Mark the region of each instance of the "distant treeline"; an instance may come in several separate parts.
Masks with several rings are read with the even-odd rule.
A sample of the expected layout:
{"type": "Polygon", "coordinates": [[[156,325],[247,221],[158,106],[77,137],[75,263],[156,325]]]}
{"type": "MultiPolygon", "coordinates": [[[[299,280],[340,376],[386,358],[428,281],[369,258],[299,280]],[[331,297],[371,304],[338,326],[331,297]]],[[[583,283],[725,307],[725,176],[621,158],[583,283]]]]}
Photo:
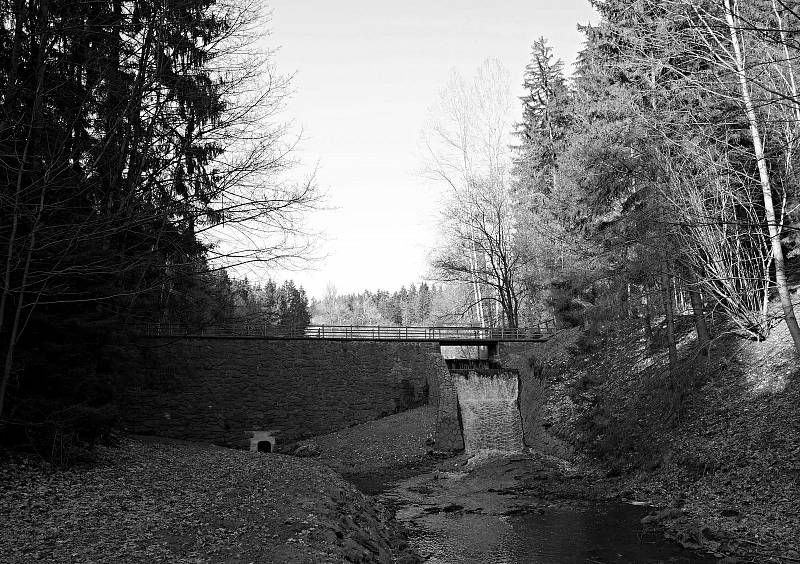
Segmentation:
{"type": "Polygon", "coordinates": [[[175,308],[165,309],[159,321],[166,323],[175,323],[184,324],[197,328],[218,324],[249,322],[280,328],[305,327],[310,323],[309,301],[304,289],[288,279],[279,285],[272,278],[263,283],[250,282],[247,278],[239,279],[230,277],[225,270],[202,273],[192,278],[193,285],[183,288],[179,295],[173,296],[172,301],[181,305],[175,308]]]}
{"type": "Polygon", "coordinates": [[[464,307],[464,287],[446,284],[429,284],[422,281],[419,285],[413,284],[393,292],[383,290],[346,294],[338,294],[334,286],[329,286],[324,297],[320,300],[314,300],[312,307],[314,324],[346,325],[426,326],[455,324],[459,325],[472,323],[471,310],[464,307]]]}

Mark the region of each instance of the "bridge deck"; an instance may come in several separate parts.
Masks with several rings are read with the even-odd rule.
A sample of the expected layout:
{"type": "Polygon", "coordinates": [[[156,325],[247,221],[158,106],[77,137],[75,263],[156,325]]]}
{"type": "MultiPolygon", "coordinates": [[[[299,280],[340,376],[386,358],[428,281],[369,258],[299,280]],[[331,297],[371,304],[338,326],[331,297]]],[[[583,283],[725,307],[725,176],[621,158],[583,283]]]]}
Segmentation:
{"type": "Polygon", "coordinates": [[[422,342],[435,342],[445,345],[483,344],[501,342],[538,342],[545,341],[557,331],[552,320],[534,327],[521,328],[441,327],[391,326],[346,326],[312,325],[302,328],[281,328],[262,323],[251,322],[218,324],[195,327],[183,324],[166,324],[154,323],[141,326],[143,334],[149,336],[175,336],[282,339],[291,340],[329,340],[352,341],[356,340],[422,342]]]}

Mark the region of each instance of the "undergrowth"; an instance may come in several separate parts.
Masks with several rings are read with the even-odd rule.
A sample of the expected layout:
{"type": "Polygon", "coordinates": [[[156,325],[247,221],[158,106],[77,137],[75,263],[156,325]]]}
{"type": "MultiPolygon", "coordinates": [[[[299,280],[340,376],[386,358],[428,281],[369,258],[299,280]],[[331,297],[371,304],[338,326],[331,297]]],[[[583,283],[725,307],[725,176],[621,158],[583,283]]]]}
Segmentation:
{"type": "Polygon", "coordinates": [[[621,321],[598,330],[581,331],[569,337],[570,343],[565,346],[570,361],[561,361],[549,371],[550,389],[548,404],[551,432],[575,445],[581,451],[608,462],[613,474],[634,468],[654,469],[660,465],[668,451],[664,439],[669,430],[679,425],[684,414],[683,406],[687,398],[713,375],[714,365],[708,357],[700,353],[695,341],[693,322],[690,317],[678,317],[676,321],[676,337],[679,353],[679,365],[671,376],[669,371],[664,323],[654,326],[652,341],[646,340],[640,320],[621,321]]]}

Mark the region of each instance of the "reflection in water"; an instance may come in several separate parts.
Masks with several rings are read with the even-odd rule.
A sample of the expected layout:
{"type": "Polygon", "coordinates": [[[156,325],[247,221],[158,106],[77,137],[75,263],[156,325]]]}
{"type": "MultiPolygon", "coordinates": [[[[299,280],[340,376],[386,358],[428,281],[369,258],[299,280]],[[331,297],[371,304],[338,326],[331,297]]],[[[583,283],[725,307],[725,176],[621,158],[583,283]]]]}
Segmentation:
{"type": "Polygon", "coordinates": [[[664,540],[654,533],[644,533],[638,521],[647,511],[639,507],[620,505],[593,509],[548,509],[542,514],[503,516],[476,514],[440,513],[416,518],[412,526],[412,545],[422,556],[429,556],[428,562],[439,563],[555,564],[560,563],[661,563],[715,562],[717,560],[700,558],[664,540]]]}

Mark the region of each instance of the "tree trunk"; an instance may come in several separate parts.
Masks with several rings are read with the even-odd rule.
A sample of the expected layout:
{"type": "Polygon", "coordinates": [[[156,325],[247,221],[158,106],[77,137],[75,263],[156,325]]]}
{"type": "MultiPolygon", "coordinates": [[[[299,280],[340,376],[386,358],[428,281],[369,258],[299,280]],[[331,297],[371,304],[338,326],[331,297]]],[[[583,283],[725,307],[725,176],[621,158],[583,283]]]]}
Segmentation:
{"type": "MultiPolygon", "coordinates": [[[[44,0],[39,7],[39,50],[37,61],[36,87],[26,143],[16,181],[14,230],[14,235],[9,241],[2,299],[0,299],[0,315],[5,316],[9,301],[11,278],[10,264],[13,258],[13,247],[18,221],[16,215],[20,213],[19,196],[23,188],[22,184],[30,146],[35,143],[36,129],[41,127],[40,121],[45,72],[45,53],[47,41],[48,2],[44,0]]],[[[13,319],[11,323],[0,382],[0,418],[2,418],[5,408],[5,401],[12,370],[15,350],[20,334],[20,322],[32,256],[36,247],[36,234],[44,205],[44,196],[47,185],[46,177],[40,189],[39,205],[31,227],[30,240],[26,255],[13,319]]]]}
{"type": "Polygon", "coordinates": [[[667,337],[669,366],[669,383],[672,401],[668,415],[668,419],[671,420],[677,415],[677,410],[680,400],[680,393],[677,376],[677,365],[678,361],[675,335],[674,320],[674,306],[672,276],[666,269],[662,276],[662,280],[667,337]]]}
{"type": "Polygon", "coordinates": [[[649,298],[646,296],[644,296],[644,311],[643,322],[645,334],[646,339],[648,347],[653,347],[654,343],[654,336],[652,328],[652,318],[650,309],[649,298]]]}
{"type": "MultiPolygon", "coordinates": [[[[477,277],[478,267],[477,253],[475,247],[474,238],[471,247],[471,257],[472,279],[475,307],[477,316],[477,320],[480,327],[484,327],[486,326],[483,313],[483,298],[479,282],[477,277]]],[[[472,231],[474,234],[474,229],[472,231]]]]}
{"type": "Polygon", "coordinates": [[[667,335],[667,339],[669,355],[669,360],[670,374],[674,376],[677,366],[677,352],[674,325],[674,318],[673,289],[672,278],[670,274],[664,273],[662,276],[662,281],[664,296],[664,306],[667,335]]]}
{"type": "Polygon", "coordinates": [[[9,340],[3,364],[2,380],[0,382],[0,418],[2,418],[5,407],[5,400],[11,376],[16,345],[20,335],[20,324],[21,314],[24,307],[24,288],[27,283],[27,279],[29,272],[31,259],[36,241],[35,230],[31,235],[31,239],[22,276],[20,285],[23,289],[20,293],[16,306],[9,336],[9,340]]]}
{"type": "Polygon", "coordinates": [[[734,53],[736,72],[740,86],[743,104],[748,121],[758,168],[764,203],[767,225],[773,253],[776,283],[786,323],[792,337],[797,355],[800,356],[800,328],[796,319],[786,278],[785,267],[785,261],[774,207],[770,177],[764,155],[764,149],[755,111],[750,94],[736,20],[737,16],[731,4],[731,0],[724,0],[725,15],[729,30],[734,53]]]}
{"type": "Polygon", "coordinates": [[[689,292],[693,313],[701,354],[708,356],[710,337],[705,318],[702,296],[699,289],[695,288],[689,288],[689,292]]]}

